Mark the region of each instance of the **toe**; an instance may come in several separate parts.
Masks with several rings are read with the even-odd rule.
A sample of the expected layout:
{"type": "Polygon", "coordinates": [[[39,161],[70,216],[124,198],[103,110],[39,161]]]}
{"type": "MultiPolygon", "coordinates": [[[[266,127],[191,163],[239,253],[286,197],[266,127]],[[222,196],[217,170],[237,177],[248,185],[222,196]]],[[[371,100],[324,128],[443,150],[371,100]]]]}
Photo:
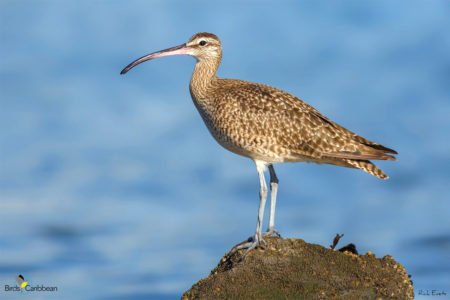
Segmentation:
{"type": "Polygon", "coordinates": [[[262,234],[264,237],[267,236],[272,236],[277,235],[275,236],[281,237],[281,236],[278,231],[274,228],[269,228],[267,231],[262,234]]]}
{"type": "Polygon", "coordinates": [[[248,239],[248,241],[235,246],[231,249],[230,254],[233,254],[239,250],[243,249],[247,249],[244,253],[242,259],[252,250],[261,245],[262,243],[267,246],[267,242],[262,238],[262,235],[254,235],[254,236],[248,239]]]}

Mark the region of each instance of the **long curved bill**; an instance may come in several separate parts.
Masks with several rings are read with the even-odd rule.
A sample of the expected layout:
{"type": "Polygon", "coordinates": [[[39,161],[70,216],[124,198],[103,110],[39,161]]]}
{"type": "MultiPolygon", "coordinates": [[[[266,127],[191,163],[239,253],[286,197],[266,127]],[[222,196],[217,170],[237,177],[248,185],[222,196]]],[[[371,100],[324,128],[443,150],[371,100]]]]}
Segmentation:
{"type": "Polygon", "coordinates": [[[181,45],[163,50],[146,55],[134,61],[124,68],[120,73],[120,74],[124,74],[137,65],[148,60],[166,56],[179,55],[184,55],[188,54],[188,52],[189,48],[185,45],[187,44],[183,44],[181,45]]]}

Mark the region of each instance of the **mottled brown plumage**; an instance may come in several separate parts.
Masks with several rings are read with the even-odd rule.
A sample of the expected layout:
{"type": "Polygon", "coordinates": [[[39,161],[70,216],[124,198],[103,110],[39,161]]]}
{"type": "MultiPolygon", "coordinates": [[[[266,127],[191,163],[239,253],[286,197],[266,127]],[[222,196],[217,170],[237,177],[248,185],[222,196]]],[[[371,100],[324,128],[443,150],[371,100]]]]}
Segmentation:
{"type": "Polygon", "coordinates": [[[270,86],[234,79],[221,79],[216,76],[216,71],[219,65],[221,57],[221,50],[220,43],[217,37],[211,34],[200,33],[193,36],[188,43],[196,44],[199,39],[203,39],[215,44],[217,48],[215,55],[199,61],[196,66],[190,84],[191,96],[204,121],[214,138],[225,148],[237,154],[269,163],[292,162],[307,162],[324,163],[353,168],[361,169],[371,174],[384,179],[388,177],[368,160],[396,160],[393,156],[386,153],[397,154],[393,150],[365,139],[331,121],[311,106],[290,94],[270,86]]]}
{"type": "Polygon", "coordinates": [[[278,181],[272,164],[284,162],[312,162],[360,169],[382,179],[389,178],[369,160],[395,160],[396,151],[365,139],[333,122],[309,105],[292,95],[270,86],[234,79],[222,79],[217,77],[216,73],[222,57],[222,48],[219,39],[212,33],[197,33],[185,44],[144,56],[128,65],[121,73],[122,75],[141,62],[159,57],[174,55],[192,55],[197,61],[190,83],[190,92],[194,103],[209,130],[218,143],[230,151],[255,160],[260,180],[260,205],[256,233],[252,241],[234,249],[248,248],[246,253],[264,241],[261,226],[267,194],[267,189],[264,175],[265,165],[270,168],[271,206],[267,236],[278,232],[274,229],[274,216],[278,181]]]}

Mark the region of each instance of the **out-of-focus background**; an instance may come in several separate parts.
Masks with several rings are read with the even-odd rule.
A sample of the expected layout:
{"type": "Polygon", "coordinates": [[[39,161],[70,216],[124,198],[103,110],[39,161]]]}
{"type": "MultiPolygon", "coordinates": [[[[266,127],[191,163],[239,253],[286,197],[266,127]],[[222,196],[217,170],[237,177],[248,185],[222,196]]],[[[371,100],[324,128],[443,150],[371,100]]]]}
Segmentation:
{"type": "Polygon", "coordinates": [[[358,170],[307,164],[287,164],[276,166],[280,182],[276,226],[282,235],[328,246],[336,233],[345,233],[340,246],[353,242],[361,253],[372,251],[379,257],[389,254],[406,267],[413,280],[417,299],[429,299],[418,293],[435,290],[450,293],[450,17],[450,3],[446,1],[280,1],[234,1],[223,3],[207,1],[41,1],[2,0],[0,6],[0,269],[1,299],[16,299],[18,294],[4,291],[3,284],[15,285],[15,276],[22,274],[33,283],[59,287],[57,293],[34,293],[33,299],[176,299],[195,282],[208,274],[225,252],[254,233],[258,201],[258,180],[253,161],[232,154],[221,148],[209,134],[191,101],[188,86],[195,59],[182,56],[158,59],[138,66],[125,76],[118,75],[122,68],[142,55],[183,43],[196,32],[206,31],[217,34],[222,41],[224,54],[218,76],[243,79],[276,86],[301,98],[341,125],[399,152],[398,161],[377,163],[391,178],[385,182],[358,170]]]}

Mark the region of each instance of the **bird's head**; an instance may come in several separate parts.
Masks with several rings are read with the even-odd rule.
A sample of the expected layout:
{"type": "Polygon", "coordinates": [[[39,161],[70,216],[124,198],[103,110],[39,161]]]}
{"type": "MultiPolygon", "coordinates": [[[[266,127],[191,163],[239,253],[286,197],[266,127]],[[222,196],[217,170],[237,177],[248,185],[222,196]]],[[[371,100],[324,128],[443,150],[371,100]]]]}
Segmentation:
{"type": "Polygon", "coordinates": [[[220,59],[222,55],[222,47],[220,41],[216,35],[209,33],[197,33],[189,39],[185,46],[189,48],[189,52],[188,54],[194,57],[199,61],[210,59],[220,59]]]}
{"type": "Polygon", "coordinates": [[[200,62],[205,61],[220,61],[222,54],[222,47],[220,41],[216,35],[209,33],[197,33],[188,40],[188,42],[178,46],[159,51],[146,55],[136,60],[131,63],[121,71],[121,75],[127,73],[130,69],[139,64],[145,61],[157,58],[166,56],[181,55],[188,55],[193,56],[196,60],[200,62]]]}

